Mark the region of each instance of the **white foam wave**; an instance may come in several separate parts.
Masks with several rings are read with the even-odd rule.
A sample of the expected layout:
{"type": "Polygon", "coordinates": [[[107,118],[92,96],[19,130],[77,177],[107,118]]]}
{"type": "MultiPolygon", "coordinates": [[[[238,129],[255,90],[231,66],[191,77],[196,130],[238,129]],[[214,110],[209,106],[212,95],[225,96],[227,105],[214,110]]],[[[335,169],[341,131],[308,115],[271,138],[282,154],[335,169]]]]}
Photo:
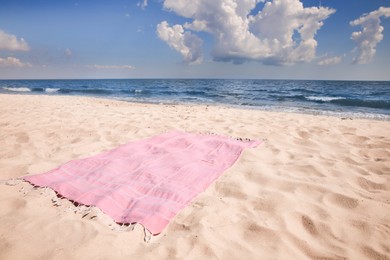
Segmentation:
{"type": "Polygon", "coordinates": [[[58,92],[60,89],[61,88],[47,88],[46,87],[45,92],[50,93],[58,92]]]}
{"type": "Polygon", "coordinates": [[[321,96],[308,96],[304,98],[308,99],[306,100],[319,101],[328,102],[334,100],[346,99],[342,97],[337,97],[321,96]]]}
{"type": "Polygon", "coordinates": [[[24,87],[4,87],[2,88],[9,91],[18,92],[31,92],[31,89],[24,87]]]}
{"type": "Polygon", "coordinates": [[[284,112],[293,113],[299,113],[315,115],[331,116],[338,117],[342,119],[370,119],[377,120],[390,121],[390,115],[386,114],[381,114],[365,112],[356,112],[340,111],[320,110],[298,107],[293,107],[271,106],[263,106],[261,107],[248,107],[246,108],[255,109],[270,111],[284,112]]]}

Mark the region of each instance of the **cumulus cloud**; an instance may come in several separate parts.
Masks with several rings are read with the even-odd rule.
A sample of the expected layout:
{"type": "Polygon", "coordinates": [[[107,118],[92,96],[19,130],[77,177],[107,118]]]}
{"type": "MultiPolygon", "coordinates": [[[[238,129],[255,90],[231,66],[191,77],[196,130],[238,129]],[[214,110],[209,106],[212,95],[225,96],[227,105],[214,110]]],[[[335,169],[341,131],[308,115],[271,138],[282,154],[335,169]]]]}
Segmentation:
{"type": "Polygon", "coordinates": [[[99,65],[96,64],[89,66],[90,68],[99,69],[126,69],[130,70],[134,69],[134,67],[130,65],[99,65]]]}
{"type": "Polygon", "coordinates": [[[146,8],[148,4],[148,0],[144,0],[142,1],[137,3],[137,6],[141,8],[141,9],[145,9],[146,8]]]}
{"type": "Polygon", "coordinates": [[[15,35],[9,34],[1,30],[0,31],[0,50],[20,51],[27,51],[30,49],[26,41],[22,38],[18,39],[15,35]]]}
{"type": "Polygon", "coordinates": [[[342,58],[341,56],[337,56],[333,57],[325,58],[319,61],[318,62],[317,64],[322,66],[326,66],[333,65],[337,64],[341,62],[342,58]]]}
{"type": "Polygon", "coordinates": [[[188,31],[186,33],[182,25],[175,25],[171,26],[165,21],[164,21],[157,25],[157,33],[159,38],[164,41],[172,48],[180,53],[183,57],[185,62],[189,64],[196,64],[202,62],[202,53],[201,49],[203,42],[200,38],[188,31]]]}
{"type": "MultiPolygon", "coordinates": [[[[209,33],[214,37],[215,43],[212,54],[215,61],[231,61],[235,63],[240,63],[250,60],[254,60],[269,64],[277,65],[292,64],[299,62],[310,62],[315,56],[317,42],[314,38],[316,33],[323,25],[323,21],[336,11],[325,7],[313,7],[305,8],[299,0],[275,0],[271,1],[253,0],[200,0],[196,1],[190,0],[164,0],[164,8],[186,18],[192,19],[191,22],[171,27],[172,34],[185,35],[189,30],[209,33]],[[263,2],[263,8],[257,14],[251,14],[260,2],[263,2]]],[[[163,39],[173,48],[182,53],[183,48],[173,47],[168,40],[163,39]]],[[[192,49],[188,46],[186,52],[192,53],[192,49]]],[[[157,27],[167,27],[162,23],[157,27]]]]}
{"type": "Polygon", "coordinates": [[[384,18],[390,17],[390,7],[380,7],[379,9],[367,14],[362,15],[361,17],[355,20],[350,22],[350,26],[356,26],[360,25],[363,29],[361,31],[353,32],[350,38],[357,43],[357,50],[358,54],[353,62],[359,64],[365,64],[371,62],[375,56],[377,44],[383,39],[383,33],[382,33],[384,29],[381,25],[381,17],[386,17],[384,18]]]}
{"type": "Polygon", "coordinates": [[[0,67],[20,67],[18,68],[26,67],[30,67],[33,66],[29,63],[26,63],[21,61],[18,59],[14,57],[9,57],[7,58],[0,58],[0,67]]]}

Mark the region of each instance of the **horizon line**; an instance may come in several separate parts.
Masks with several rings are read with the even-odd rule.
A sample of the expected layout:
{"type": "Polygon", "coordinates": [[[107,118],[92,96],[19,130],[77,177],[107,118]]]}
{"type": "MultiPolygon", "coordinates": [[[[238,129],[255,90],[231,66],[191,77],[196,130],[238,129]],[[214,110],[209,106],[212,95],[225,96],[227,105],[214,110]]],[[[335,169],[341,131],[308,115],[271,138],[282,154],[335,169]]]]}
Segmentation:
{"type": "Polygon", "coordinates": [[[73,78],[4,78],[0,78],[0,81],[25,80],[65,80],[63,81],[70,80],[269,80],[292,81],[371,81],[386,82],[390,81],[390,79],[309,79],[277,78],[223,78],[201,77],[197,78],[189,77],[138,77],[130,78],[122,77],[124,78],[117,77],[109,78],[111,77],[103,78],[78,78],[73,78]]]}

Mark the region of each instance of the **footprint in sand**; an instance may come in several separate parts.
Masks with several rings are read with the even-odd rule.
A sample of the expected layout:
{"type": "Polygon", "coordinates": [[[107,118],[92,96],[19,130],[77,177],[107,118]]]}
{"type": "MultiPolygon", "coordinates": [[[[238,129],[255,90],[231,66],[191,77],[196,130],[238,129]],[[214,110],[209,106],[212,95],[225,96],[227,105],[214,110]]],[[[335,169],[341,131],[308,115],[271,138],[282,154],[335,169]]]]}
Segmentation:
{"type": "Polygon", "coordinates": [[[311,137],[311,133],[307,131],[299,131],[298,134],[300,138],[305,139],[309,139],[311,137]]]}
{"type": "Polygon", "coordinates": [[[368,246],[365,245],[361,247],[361,251],[370,259],[377,259],[379,260],[384,259],[382,260],[390,259],[385,255],[380,253],[372,248],[368,246]]]}
{"type": "Polygon", "coordinates": [[[29,138],[28,134],[27,134],[24,132],[20,132],[16,134],[15,133],[16,141],[19,143],[25,143],[29,142],[30,138],[29,138]]]}
{"type": "Polygon", "coordinates": [[[355,145],[355,144],[360,145],[362,145],[366,143],[369,139],[368,137],[356,135],[345,135],[345,138],[351,143],[355,145]]]}
{"type": "Polygon", "coordinates": [[[376,190],[381,190],[386,191],[386,186],[383,184],[376,183],[368,180],[366,178],[360,177],[358,178],[357,179],[357,184],[362,188],[367,191],[376,190]]]}
{"type": "Polygon", "coordinates": [[[250,240],[257,239],[265,239],[273,241],[277,240],[278,238],[277,234],[273,230],[266,227],[264,227],[252,221],[249,221],[242,226],[244,226],[244,230],[243,237],[246,239],[252,239],[250,240]]]}
{"type": "Polygon", "coordinates": [[[359,155],[365,158],[370,159],[377,161],[387,161],[390,156],[390,152],[385,149],[379,148],[373,148],[369,149],[362,149],[359,153],[359,155]]]}
{"type": "Polygon", "coordinates": [[[358,200],[341,194],[335,193],[329,195],[325,198],[332,204],[346,209],[352,209],[356,208],[359,204],[358,200]]]}
{"type": "Polygon", "coordinates": [[[306,231],[312,235],[317,235],[318,233],[317,229],[314,223],[311,218],[305,215],[302,215],[301,219],[303,227],[304,227],[306,231]]]}
{"type": "Polygon", "coordinates": [[[222,198],[223,197],[227,197],[236,199],[240,200],[244,200],[247,199],[247,195],[243,192],[242,193],[243,188],[237,185],[233,184],[226,185],[225,183],[218,184],[217,182],[216,187],[216,189],[222,198]]]}

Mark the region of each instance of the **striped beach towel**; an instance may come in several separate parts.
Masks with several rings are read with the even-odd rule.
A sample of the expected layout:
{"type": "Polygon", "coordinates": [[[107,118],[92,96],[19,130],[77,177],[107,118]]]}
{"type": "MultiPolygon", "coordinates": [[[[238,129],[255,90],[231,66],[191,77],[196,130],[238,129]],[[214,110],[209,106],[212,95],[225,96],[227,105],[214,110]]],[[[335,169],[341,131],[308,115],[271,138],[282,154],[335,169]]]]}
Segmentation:
{"type": "Polygon", "coordinates": [[[116,148],[88,158],[73,160],[58,167],[46,173],[30,176],[25,176],[24,179],[32,184],[42,187],[49,187],[64,197],[81,204],[95,206],[99,208],[117,223],[140,223],[154,235],[159,234],[174,216],[196,196],[205,189],[238,159],[244,148],[258,146],[259,141],[244,141],[216,135],[204,135],[173,131],[138,141],[127,143],[116,148]]]}

